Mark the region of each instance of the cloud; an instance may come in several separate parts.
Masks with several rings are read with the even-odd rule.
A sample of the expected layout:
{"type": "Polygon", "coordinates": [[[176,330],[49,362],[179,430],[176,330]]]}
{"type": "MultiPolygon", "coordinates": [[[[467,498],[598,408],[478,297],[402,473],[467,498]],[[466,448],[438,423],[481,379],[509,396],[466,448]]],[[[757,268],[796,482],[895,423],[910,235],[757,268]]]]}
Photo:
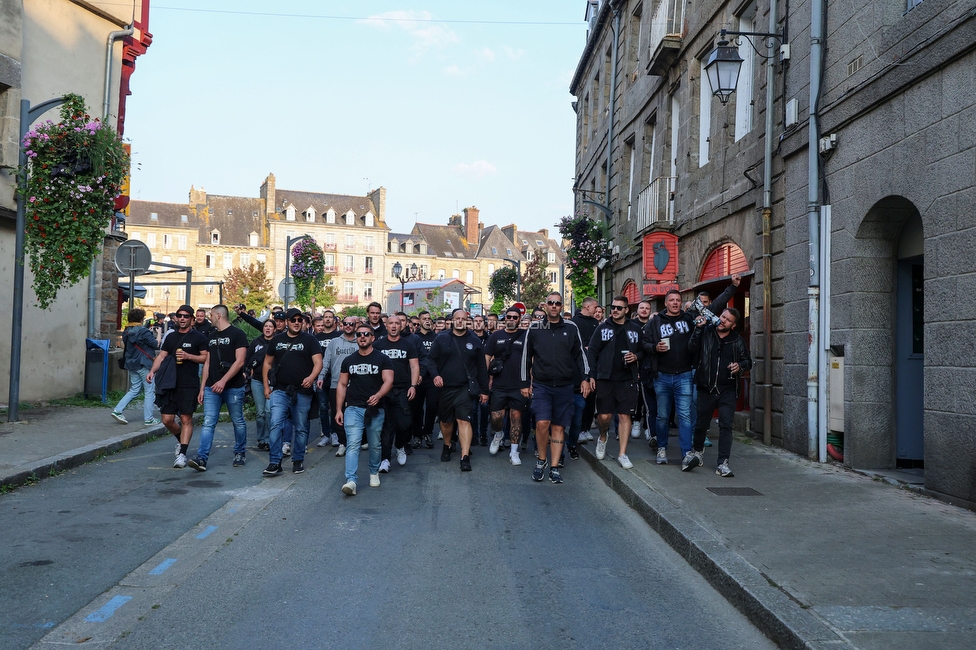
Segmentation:
{"type": "Polygon", "coordinates": [[[466,74],[458,65],[453,64],[445,68],[444,73],[450,76],[457,76],[455,77],[465,76],[466,74]]]}
{"type": "Polygon", "coordinates": [[[459,163],[453,167],[452,171],[460,175],[477,177],[478,178],[498,172],[496,166],[484,160],[480,160],[472,163],[459,163]]]}
{"type": "Polygon", "coordinates": [[[490,48],[486,47],[476,52],[476,56],[480,59],[487,62],[493,62],[496,57],[496,53],[490,48]]]}
{"type": "Polygon", "coordinates": [[[525,51],[521,49],[517,50],[506,45],[502,50],[505,56],[511,60],[514,61],[520,60],[525,53],[525,51]]]}
{"type": "Polygon", "coordinates": [[[433,18],[429,11],[405,10],[396,10],[373,15],[356,22],[384,31],[390,31],[395,28],[405,31],[414,41],[411,50],[418,55],[422,54],[431,49],[458,43],[460,39],[454,31],[446,27],[431,22],[433,18]]]}

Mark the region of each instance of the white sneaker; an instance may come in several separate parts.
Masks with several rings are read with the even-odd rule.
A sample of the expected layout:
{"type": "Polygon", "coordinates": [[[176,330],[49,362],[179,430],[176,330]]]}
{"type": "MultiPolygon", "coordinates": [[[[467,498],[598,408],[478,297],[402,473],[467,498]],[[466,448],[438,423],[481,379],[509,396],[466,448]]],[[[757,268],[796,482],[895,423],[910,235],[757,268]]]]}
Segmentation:
{"type": "Polygon", "coordinates": [[[503,432],[500,432],[495,434],[490,444],[489,451],[490,455],[495,455],[499,451],[502,441],[504,435],[503,432]]]}
{"type": "Polygon", "coordinates": [[[605,456],[607,441],[598,439],[596,445],[595,455],[598,460],[604,460],[605,456]]]}
{"type": "Polygon", "coordinates": [[[113,410],[111,413],[111,417],[117,421],[123,424],[128,424],[127,420],[122,413],[117,412],[113,410]]]}
{"type": "Polygon", "coordinates": [[[179,456],[181,452],[181,445],[178,441],[175,446],[175,456],[179,456]]]}
{"type": "Polygon", "coordinates": [[[343,485],[341,489],[344,494],[352,496],[356,494],[357,484],[353,481],[349,481],[343,485]]]}
{"type": "Polygon", "coordinates": [[[181,453],[176,456],[174,464],[174,468],[185,468],[187,465],[187,457],[181,453]]]}
{"type": "MultiPolygon", "coordinates": [[[[391,466],[389,460],[382,460],[382,461],[378,470],[379,473],[389,473],[391,466]]],[[[372,480],[371,485],[372,487],[372,480]]]]}
{"type": "Polygon", "coordinates": [[[651,439],[652,434],[650,429],[645,429],[644,434],[645,440],[650,441],[651,439]]]}
{"type": "Polygon", "coordinates": [[[592,442],[594,439],[593,435],[589,431],[585,431],[580,434],[579,441],[582,442],[592,442]]]}
{"type": "Polygon", "coordinates": [[[403,448],[396,448],[395,451],[396,451],[397,461],[400,466],[405,465],[407,458],[407,454],[403,448]]]}
{"type": "Polygon", "coordinates": [[[337,457],[342,457],[345,455],[346,451],[346,446],[342,444],[340,444],[335,455],[337,457]]]}
{"type": "Polygon", "coordinates": [[[632,462],[631,462],[626,454],[623,454],[619,456],[618,455],[617,460],[623,469],[631,469],[634,467],[632,462]]]}
{"type": "Polygon", "coordinates": [[[324,447],[330,444],[330,440],[329,436],[323,435],[322,435],[316,445],[318,447],[324,447]]]}
{"type": "Polygon", "coordinates": [[[522,463],[519,453],[517,445],[512,445],[510,456],[510,461],[513,466],[520,466],[522,463]]]}
{"type": "Polygon", "coordinates": [[[331,446],[335,447],[339,447],[339,442],[337,434],[333,433],[331,436],[330,440],[331,446]]]}
{"type": "Polygon", "coordinates": [[[632,429],[630,438],[634,439],[638,439],[641,435],[641,433],[639,429],[632,429]]]}
{"type": "Polygon", "coordinates": [[[439,432],[437,436],[438,441],[439,440],[443,439],[443,435],[442,432],[439,432]]]}
{"type": "Polygon", "coordinates": [[[364,442],[363,444],[362,442],[360,449],[362,450],[366,450],[370,447],[369,446],[368,442],[364,442]]]}
{"type": "Polygon", "coordinates": [[[657,452],[656,459],[656,463],[660,465],[668,464],[667,453],[666,449],[659,447],[657,452]]]}
{"type": "Polygon", "coordinates": [[[291,450],[292,446],[291,443],[283,443],[282,446],[282,457],[291,455],[291,450]]]}
{"type": "Polygon", "coordinates": [[[380,487],[380,479],[378,474],[370,474],[370,487],[380,487]]]}

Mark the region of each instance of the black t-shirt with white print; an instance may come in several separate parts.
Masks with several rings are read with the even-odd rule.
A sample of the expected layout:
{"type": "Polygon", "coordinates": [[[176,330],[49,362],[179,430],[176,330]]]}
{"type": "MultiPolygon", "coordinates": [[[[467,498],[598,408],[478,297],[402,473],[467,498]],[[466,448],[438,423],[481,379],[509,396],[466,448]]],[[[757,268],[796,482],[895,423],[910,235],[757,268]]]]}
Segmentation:
{"type": "MultiPolygon", "coordinates": [[[[197,355],[207,349],[208,343],[207,338],[196,329],[191,328],[184,335],[178,331],[173,331],[163,340],[162,349],[176,360],[176,349],[183,349],[185,354],[197,355]]],[[[198,390],[200,386],[200,363],[186,360],[176,364],[176,389],[191,389],[198,390]]]]}
{"type": "MultiPolygon", "coordinates": [[[[240,329],[234,326],[230,326],[221,332],[215,327],[210,329],[208,345],[209,357],[208,375],[206,385],[211,387],[224,376],[236,360],[236,349],[247,349],[248,343],[245,333],[240,329]]],[[[239,388],[245,386],[245,377],[242,367],[235,376],[227,381],[225,385],[228,388],[239,388]]]]}
{"type": "Polygon", "coordinates": [[[340,373],[349,373],[345,399],[345,406],[352,406],[366,408],[368,399],[379,391],[383,384],[382,370],[393,370],[393,364],[389,357],[374,348],[368,355],[363,355],[358,352],[349,355],[343,359],[340,368],[340,373]]]}
{"type": "Polygon", "coordinates": [[[411,384],[410,359],[419,359],[416,336],[404,337],[400,336],[397,341],[390,341],[388,337],[384,337],[376,341],[373,347],[383,353],[391,360],[394,371],[394,388],[409,388],[411,384]]]}
{"type": "Polygon", "coordinates": [[[297,387],[299,391],[307,394],[313,392],[312,388],[306,389],[301,387],[302,382],[311,374],[314,367],[314,355],[321,354],[321,348],[318,342],[312,335],[302,332],[293,338],[286,332],[274,337],[268,347],[267,355],[273,357],[272,368],[277,367],[275,374],[275,389],[284,390],[291,386],[297,387]]]}

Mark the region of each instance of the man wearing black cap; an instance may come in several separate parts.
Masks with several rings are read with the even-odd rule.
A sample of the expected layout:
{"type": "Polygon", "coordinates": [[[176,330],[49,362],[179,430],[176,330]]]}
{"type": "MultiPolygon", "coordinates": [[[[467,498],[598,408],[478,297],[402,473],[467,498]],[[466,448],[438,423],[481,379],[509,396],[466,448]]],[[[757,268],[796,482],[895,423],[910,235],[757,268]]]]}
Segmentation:
{"type": "Polygon", "coordinates": [[[281,474],[282,444],[282,429],[285,421],[290,419],[294,430],[294,446],[292,450],[293,472],[297,474],[304,472],[303,464],[309,428],[309,412],[314,392],[314,383],[322,367],[322,353],[318,341],[310,334],[303,332],[304,319],[301,310],[291,308],[284,314],[287,325],[286,333],[275,336],[267,348],[264,370],[265,395],[269,400],[271,413],[270,448],[269,466],[262,472],[266,476],[276,476],[281,474]]]}
{"type": "Polygon", "coordinates": [[[192,435],[193,425],[192,416],[196,407],[200,386],[199,368],[208,358],[208,341],[201,333],[191,327],[194,317],[194,310],[188,305],[182,305],[175,313],[177,329],[164,338],[162,346],[146,379],[147,383],[152,383],[164,360],[171,356],[175,358],[175,368],[164,373],[165,384],[156,386],[156,402],[159,407],[163,424],[179,440],[174,467],[182,468],[187,466],[186,452],[192,435]],[[180,425],[175,422],[177,412],[180,416],[180,425]]]}

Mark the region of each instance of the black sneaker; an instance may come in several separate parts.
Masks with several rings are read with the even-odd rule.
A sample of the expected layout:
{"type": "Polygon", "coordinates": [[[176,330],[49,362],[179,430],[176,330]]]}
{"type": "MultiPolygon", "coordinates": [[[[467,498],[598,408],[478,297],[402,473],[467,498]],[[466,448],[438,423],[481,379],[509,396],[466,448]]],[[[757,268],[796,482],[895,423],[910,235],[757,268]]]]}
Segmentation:
{"type": "Polygon", "coordinates": [[[280,462],[279,464],[272,463],[267,466],[267,468],[262,472],[264,476],[272,477],[281,475],[283,472],[280,462]]]}
{"type": "Polygon", "coordinates": [[[558,468],[563,468],[564,466],[564,462],[565,456],[561,456],[559,461],[557,465],[555,466],[558,468]]]}
{"type": "Polygon", "coordinates": [[[198,458],[191,459],[187,461],[188,466],[200,472],[207,472],[207,461],[201,458],[197,457],[198,458]]]}
{"type": "Polygon", "coordinates": [[[578,450],[576,446],[569,446],[568,451],[570,458],[577,461],[580,457],[578,450]]]}
{"type": "Polygon", "coordinates": [[[257,445],[257,450],[262,451],[270,451],[270,444],[267,442],[258,442],[257,445]]]}
{"type": "Polygon", "coordinates": [[[460,467],[461,471],[471,471],[472,469],[470,458],[467,454],[461,457],[460,463],[460,467]]]}
{"type": "Polygon", "coordinates": [[[479,436],[479,446],[485,447],[488,446],[488,439],[486,434],[483,434],[479,436]]]}
{"type": "Polygon", "coordinates": [[[423,438],[423,443],[426,449],[432,449],[434,445],[433,446],[433,441],[430,435],[425,435],[423,438]]]}
{"type": "Polygon", "coordinates": [[[294,474],[302,474],[305,470],[303,461],[294,461],[292,470],[294,474]]]}
{"type": "Polygon", "coordinates": [[[246,462],[246,458],[244,453],[238,453],[234,455],[233,466],[236,467],[241,467],[245,466],[246,462]]]}
{"type": "Polygon", "coordinates": [[[549,470],[549,477],[551,482],[555,484],[560,484],[564,482],[559,471],[556,467],[549,470]]]}
{"type": "Polygon", "coordinates": [[[652,452],[656,454],[658,449],[658,442],[655,434],[654,433],[648,443],[650,448],[652,452]]]}
{"type": "Polygon", "coordinates": [[[441,456],[441,462],[449,462],[451,459],[451,449],[449,445],[444,445],[441,456]]]}
{"type": "Polygon", "coordinates": [[[450,448],[452,453],[453,452],[457,452],[459,449],[459,444],[457,438],[455,438],[451,443],[450,448]]]}
{"type": "Polygon", "coordinates": [[[532,475],[532,480],[537,482],[541,482],[544,478],[546,469],[548,465],[547,460],[537,460],[532,475]]]}
{"type": "Polygon", "coordinates": [[[412,445],[408,443],[404,448],[404,451],[408,456],[413,454],[413,447],[412,445]]]}

